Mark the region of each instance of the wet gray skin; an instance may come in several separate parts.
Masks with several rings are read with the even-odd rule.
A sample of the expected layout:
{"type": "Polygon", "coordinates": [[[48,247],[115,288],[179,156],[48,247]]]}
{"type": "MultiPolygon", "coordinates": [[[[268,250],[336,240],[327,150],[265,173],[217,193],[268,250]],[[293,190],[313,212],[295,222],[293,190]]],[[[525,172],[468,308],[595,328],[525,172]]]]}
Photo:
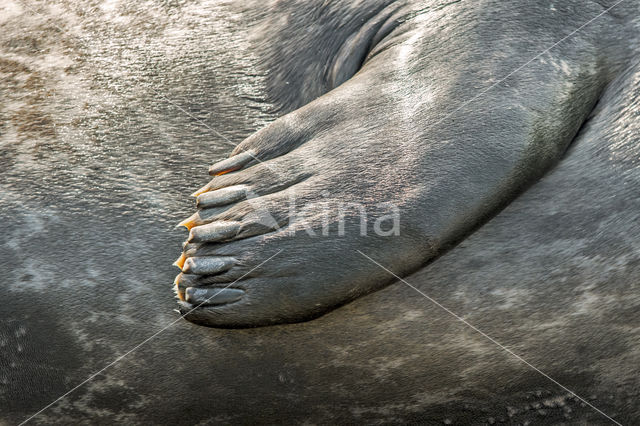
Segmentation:
{"type": "Polygon", "coordinates": [[[322,10],[309,2],[293,5],[46,2],[29,7],[13,2],[0,3],[0,215],[0,269],[4,274],[0,329],[0,423],[20,423],[119,357],[128,355],[32,419],[36,424],[111,423],[144,424],[394,422],[473,424],[501,422],[539,424],[607,424],[608,419],[570,393],[569,389],[624,425],[637,422],[640,366],[637,277],[640,270],[638,101],[637,28],[627,21],[638,16],[638,3],[628,0],[464,107],[459,107],[604,10],[598,3],[483,4],[481,8],[459,3],[394,7],[372,2],[365,8],[334,3],[322,10]],[[278,216],[279,195],[292,183],[302,190],[300,202],[337,199],[395,201],[402,206],[400,237],[379,238],[281,238],[253,213],[236,191],[241,184],[258,197],[269,191],[268,210],[278,226],[291,226],[287,217],[278,216]],[[205,221],[224,216],[226,226],[193,233],[194,239],[224,238],[224,245],[194,241],[184,272],[193,285],[185,294],[186,302],[211,301],[187,316],[191,321],[223,327],[297,321],[328,313],[310,322],[240,330],[200,327],[179,318],[169,286],[176,270],[171,265],[186,234],[172,227],[194,211],[192,192],[207,183],[206,170],[239,144],[236,159],[210,169],[236,167],[243,148],[285,170],[276,175],[255,162],[212,180],[228,190],[196,199],[205,221]],[[393,277],[353,250],[366,254],[566,387],[562,388],[402,282],[358,298],[393,281],[393,277]],[[219,296],[211,291],[280,252],[219,296]],[[369,49],[374,53],[356,73],[369,49]],[[170,325],[130,354],[126,353],[170,325]]]}

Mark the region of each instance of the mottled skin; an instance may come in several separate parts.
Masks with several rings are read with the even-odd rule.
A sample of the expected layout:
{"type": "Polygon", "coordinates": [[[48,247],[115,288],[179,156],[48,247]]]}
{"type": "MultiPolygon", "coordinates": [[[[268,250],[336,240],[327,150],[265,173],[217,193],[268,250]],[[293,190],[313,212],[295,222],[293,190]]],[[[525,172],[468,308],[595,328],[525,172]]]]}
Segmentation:
{"type": "MultiPolygon", "coordinates": [[[[299,69],[276,63],[277,45],[299,59],[312,50],[320,62],[331,52],[297,46],[304,41],[320,39],[291,25],[267,38],[255,36],[278,19],[272,8],[233,4],[75,3],[63,1],[35,4],[36,13],[7,2],[0,3],[0,165],[0,270],[8,281],[0,290],[0,423],[19,423],[177,318],[166,284],[176,272],[169,265],[184,234],[170,228],[193,208],[185,194],[196,187],[210,161],[223,158],[231,146],[195,118],[237,143],[283,114],[293,111],[331,87],[299,78],[315,66],[298,59],[299,69]],[[296,88],[284,90],[283,79],[296,88]]],[[[242,330],[222,330],[196,326],[183,319],[33,419],[41,423],[211,424],[226,423],[368,423],[479,424],[506,422],[514,424],[608,424],[606,419],[400,282],[366,296],[311,322],[242,330]]],[[[623,424],[637,424],[640,387],[639,246],[640,124],[640,69],[631,57],[607,78],[595,108],[559,164],[474,233],[406,280],[623,424]]],[[[605,16],[627,46],[635,46],[637,30],[618,24],[626,16],[638,16],[637,3],[629,1],[605,16]]],[[[576,17],[564,20],[565,34],[601,12],[594,2],[571,7],[576,17]]],[[[521,63],[505,49],[497,80],[521,63]]],[[[488,86],[480,83],[461,94],[464,102],[488,86]]],[[[528,36],[534,53],[540,37],[528,36]]],[[[294,13],[321,14],[297,8],[294,13]]]]}

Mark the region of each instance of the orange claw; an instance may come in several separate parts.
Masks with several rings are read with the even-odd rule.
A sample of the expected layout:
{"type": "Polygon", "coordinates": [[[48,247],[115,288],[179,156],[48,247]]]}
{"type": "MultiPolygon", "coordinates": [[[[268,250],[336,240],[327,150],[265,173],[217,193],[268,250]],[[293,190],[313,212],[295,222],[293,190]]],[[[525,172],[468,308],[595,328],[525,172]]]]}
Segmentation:
{"type": "Polygon", "coordinates": [[[201,188],[192,194],[191,195],[192,197],[196,197],[206,192],[209,192],[210,190],[210,189],[209,185],[205,185],[205,186],[201,188]]]}
{"type": "Polygon", "coordinates": [[[190,231],[194,226],[196,226],[197,221],[194,214],[194,216],[192,216],[179,223],[178,226],[183,226],[188,230],[190,231]]]}
{"type": "MultiPolygon", "coordinates": [[[[191,194],[191,196],[196,197],[204,193],[211,191],[211,188],[209,184],[206,185],[195,192],[191,194]]],[[[240,170],[240,167],[233,167],[228,169],[227,169],[214,174],[214,177],[223,175],[232,172],[239,170],[240,170]]]]}
{"type": "Polygon", "coordinates": [[[185,301],[184,292],[181,291],[178,286],[178,281],[181,274],[178,274],[174,280],[174,285],[176,288],[176,292],[178,296],[178,297],[181,301],[185,301]]]}
{"type": "Polygon", "coordinates": [[[180,256],[173,264],[182,270],[184,266],[184,264],[186,260],[184,253],[183,252],[180,256]]]}
{"type": "Polygon", "coordinates": [[[233,167],[235,168],[230,168],[219,172],[214,175],[214,176],[218,176],[226,174],[234,171],[239,170],[239,167],[233,167]]]}

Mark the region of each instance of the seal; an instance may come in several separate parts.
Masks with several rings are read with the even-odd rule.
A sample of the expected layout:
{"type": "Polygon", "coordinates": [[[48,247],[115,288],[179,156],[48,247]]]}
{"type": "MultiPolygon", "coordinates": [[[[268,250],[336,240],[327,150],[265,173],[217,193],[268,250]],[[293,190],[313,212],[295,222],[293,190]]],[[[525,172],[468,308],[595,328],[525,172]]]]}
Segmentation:
{"type": "MultiPolygon", "coordinates": [[[[441,52],[451,40],[477,35],[481,49],[468,57],[481,63],[489,56],[501,57],[505,64],[495,71],[477,68],[488,77],[450,100],[453,111],[536,56],[517,57],[501,42],[509,32],[534,48],[549,49],[561,39],[536,42],[545,31],[559,32],[569,46],[583,48],[590,35],[616,31],[612,47],[601,52],[614,69],[588,116],[559,162],[491,219],[420,270],[310,322],[231,330],[197,326],[180,318],[166,284],[176,275],[171,263],[184,234],[171,228],[194,210],[184,188],[207,183],[206,168],[255,131],[335,90],[330,75],[342,51],[342,30],[354,35],[389,4],[320,2],[305,8],[306,2],[159,2],[101,1],[50,0],[46,2],[3,2],[0,9],[0,273],[5,279],[0,296],[0,424],[58,424],[107,423],[148,424],[288,423],[489,424],[635,424],[640,416],[640,295],[637,278],[640,274],[640,162],[640,68],[637,54],[615,59],[617,48],[637,49],[638,29],[626,21],[640,15],[637,2],[626,0],[605,13],[614,2],[483,2],[485,13],[448,32],[460,14],[432,21],[441,52]],[[523,35],[510,20],[516,13],[538,17],[537,32],[523,35]],[[573,17],[560,24],[547,18],[554,11],[573,17]],[[475,23],[485,30],[474,34],[475,23]]],[[[373,199],[365,231],[374,235],[380,218],[380,242],[395,238],[394,209],[378,206],[373,199]]],[[[365,175],[346,175],[337,183],[344,191],[374,177],[383,190],[388,178],[371,166],[365,175]]],[[[345,223],[343,240],[360,237],[360,198],[346,200],[357,220],[345,223]]],[[[201,201],[211,207],[216,199],[261,198],[232,187],[201,201]]],[[[409,148],[384,169],[391,177],[412,165],[409,148]]],[[[372,128],[344,128],[344,135],[365,134],[394,120],[378,111],[372,128]]],[[[270,229],[276,216],[251,203],[256,222],[270,229]]],[[[517,108],[524,95],[484,110],[482,120],[490,120],[496,107],[517,108]]],[[[302,245],[297,270],[317,270],[302,245]]],[[[402,87],[384,105],[411,98],[413,87],[402,87]]],[[[545,53],[527,65],[532,75],[552,59],[545,53]]],[[[489,170],[461,167],[471,183],[489,170]]],[[[189,267],[226,268],[227,264],[210,255],[210,261],[189,267]]],[[[400,274],[387,260],[360,249],[389,271],[400,274]]],[[[346,143],[330,124],[322,130],[339,145],[346,143]]],[[[354,138],[351,156],[340,161],[354,161],[362,154],[354,138]]],[[[515,87],[519,70],[499,87],[515,87]]],[[[423,3],[433,10],[450,7],[446,3],[423,3]]],[[[438,95],[438,75],[426,79],[438,95]]],[[[445,79],[457,69],[438,67],[445,79]]],[[[468,109],[450,118],[463,123],[468,109]]],[[[337,241],[337,223],[326,232],[337,241]]],[[[405,114],[422,105],[405,103],[405,114]]],[[[314,233],[320,240],[325,229],[304,229],[314,233]]],[[[491,136],[490,129],[478,129],[478,136],[491,136]]],[[[304,212],[300,199],[291,211],[304,212]]],[[[463,71],[472,77],[475,71],[469,64],[463,71]]]]}
{"type": "Polygon", "coordinates": [[[548,171],[561,158],[592,111],[607,84],[626,67],[634,52],[618,33],[633,31],[631,19],[608,14],[568,39],[566,27],[577,28],[604,5],[577,11],[571,6],[534,5],[524,11],[497,4],[424,4],[380,1],[354,5],[335,1],[317,10],[311,4],[277,5],[273,17],[290,10],[296,21],[272,19],[254,38],[264,41],[267,31],[278,40],[277,49],[265,50],[276,105],[297,107],[240,143],[229,157],[210,167],[211,182],[196,192],[198,211],[180,224],[191,231],[176,265],[182,269],[175,282],[181,311],[191,322],[218,327],[247,327],[305,321],[396,281],[376,260],[383,263],[399,277],[412,273],[458,243],[548,171]],[[391,232],[367,232],[362,212],[382,230],[384,221],[391,232]],[[309,27],[319,19],[321,32],[298,37],[296,30],[309,27]],[[390,205],[398,217],[389,225],[390,205]],[[319,50],[318,63],[306,55],[319,50]],[[357,209],[344,204],[356,201],[357,209]]]}

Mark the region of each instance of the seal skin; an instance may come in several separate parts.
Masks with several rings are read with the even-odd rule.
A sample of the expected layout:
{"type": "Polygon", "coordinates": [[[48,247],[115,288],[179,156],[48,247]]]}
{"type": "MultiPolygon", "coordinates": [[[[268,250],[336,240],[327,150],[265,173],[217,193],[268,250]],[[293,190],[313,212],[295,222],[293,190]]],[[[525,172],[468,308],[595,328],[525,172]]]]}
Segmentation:
{"type": "MultiPolygon", "coordinates": [[[[162,2],[48,0],[39,2],[3,1],[0,7],[0,273],[5,279],[0,296],[0,424],[19,424],[39,413],[26,424],[318,424],[371,423],[436,425],[517,424],[614,424],[565,389],[569,389],[620,423],[634,426],[640,418],[640,290],[640,196],[640,68],[637,54],[615,59],[616,48],[602,50],[618,67],[560,162],[498,214],[406,281],[567,388],[563,389],[401,282],[364,296],[313,321],[232,331],[195,325],[180,318],[167,284],[176,276],[172,264],[185,233],[172,227],[194,211],[190,192],[207,182],[206,169],[241,141],[277,118],[304,106],[332,87],[321,70],[338,54],[343,30],[355,35],[379,9],[376,2],[273,2],[162,2]],[[249,43],[248,27],[258,35],[249,43]]],[[[504,64],[494,83],[525,63],[492,40],[510,27],[499,9],[533,13],[539,7],[574,16],[581,26],[598,16],[614,2],[494,2],[483,17],[497,22],[481,44],[484,54],[502,57],[504,64]]],[[[603,27],[617,33],[612,41],[637,50],[639,27],[626,21],[640,16],[638,1],[626,0],[574,34],[602,34],[603,27]]],[[[569,36],[577,27],[540,19],[537,26],[569,36]]],[[[451,101],[457,107],[491,86],[485,81],[451,101]]],[[[226,261],[192,265],[203,268],[226,268],[226,261]]],[[[578,48],[586,39],[570,37],[563,42],[578,48]]],[[[534,45],[539,32],[525,36],[534,45]]],[[[449,38],[472,34],[461,29],[449,38]]],[[[237,187],[222,195],[235,198],[237,187]]],[[[359,183],[343,179],[341,186],[359,183]]]]}
{"type": "Polygon", "coordinates": [[[191,230],[177,265],[183,269],[175,280],[181,311],[191,322],[216,327],[249,327],[304,321],[317,317],[363,295],[379,290],[396,279],[373,261],[378,261],[401,277],[414,272],[450,248],[499,211],[558,162],[594,108],[608,84],[627,67],[634,51],[619,35],[633,30],[629,17],[606,13],[589,27],[558,43],[606,4],[577,9],[568,4],[559,7],[537,4],[524,9],[499,3],[417,5],[410,2],[367,3],[367,7],[338,2],[316,9],[304,3],[276,6],[268,14],[277,17],[285,10],[298,10],[290,21],[274,19],[255,30],[256,43],[263,43],[267,33],[274,34],[277,48],[263,48],[272,101],[284,115],[239,144],[229,157],[209,168],[213,179],[196,193],[199,211],[181,224],[191,230]],[[389,213],[383,206],[394,206],[399,213],[399,232],[362,232],[361,211],[378,220],[389,213]],[[295,36],[311,22],[320,22],[322,34],[295,36]],[[345,202],[357,202],[358,208],[344,208],[345,202]],[[310,59],[308,51],[320,52],[310,59]]]}

